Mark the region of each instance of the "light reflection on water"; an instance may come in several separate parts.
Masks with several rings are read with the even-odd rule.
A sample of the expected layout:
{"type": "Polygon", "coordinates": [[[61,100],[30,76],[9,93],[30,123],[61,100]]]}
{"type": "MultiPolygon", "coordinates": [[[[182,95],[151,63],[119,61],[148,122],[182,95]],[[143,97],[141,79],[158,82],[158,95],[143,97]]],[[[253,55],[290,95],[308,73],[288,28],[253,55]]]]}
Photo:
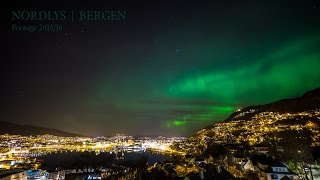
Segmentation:
{"type": "Polygon", "coordinates": [[[100,152],[98,153],[94,151],[89,152],[89,151],[80,152],[72,151],[74,152],[68,151],[58,151],[60,152],[45,153],[47,154],[42,153],[37,155],[36,159],[44,160],[44,164],[43,167],[48,170],[52,170],[58,168],[66,169],[78,167],[110,167],[116,164],[133,165],[142,159],[146,160],[150,164],[154,164],[155,162],[164,161],[169,159],[168,155],[159,154],[142,151],[138,152],[116,152],[118,151],[112,152],[100,152]]]}

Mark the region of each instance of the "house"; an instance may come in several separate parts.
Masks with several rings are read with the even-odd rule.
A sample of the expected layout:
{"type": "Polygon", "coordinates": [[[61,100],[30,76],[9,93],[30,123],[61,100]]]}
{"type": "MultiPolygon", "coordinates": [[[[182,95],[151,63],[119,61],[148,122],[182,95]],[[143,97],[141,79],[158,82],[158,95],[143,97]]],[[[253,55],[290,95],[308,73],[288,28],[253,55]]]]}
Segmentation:
{"type": "Polygon", "coordinates": [[[205,160],[205,161],[207,164],[215,162],[214,161],[214,160],[212,156],[210,155],[208,155],[205,160]]]}
{"type": "Polygon", "coordinates": [[[243,164],[243,162],[245,162],[247,158],[242,155],[238,154],[234,154],[232,157],[232,162],[236,164],[243,164]]]}
{"type": "Polygon", "coordinates": [[[216,166],[211,164],[205,164],[203,168],[200,169],[199,173],[191,173],[187,175],[184,179],[185,180],[212,180],[210,179],[232,180],[237,179],[230,174],[230,173],[220,166],[216,166]]]}
{"type": "Polygon", "coordinates": [[[242,164],[242,166],[243,170],[248,171],[254,171],[254,167],[253,163],[249,158],[247,161],[242,164]]]}
{"type": "Polygon", "coordinates": [[[250,158],[251,162],[250,164],[249,160],[243,167],[244,170],[248,169],[252,170],[252,165],[253,167],[253,171],[257,172],[258,176],[260,180],[279,180],[283,178],[288,179],[297,179],[297,175],[288,169],[288,167],[278,160],[273,158],[273,157],[260,154],[261,155],[254,155],[254,156],[250,158]]]}
{"type": "Polygon", "coordinates": [[[256,145],[254,148],[254,152],[258,154],[268,154],[269,152],[269,148],[267,146],[261,145],[256,145]]]}
{"type": "Polygon", "coordinates": [[[291,180],[297,179],[297,175],[288,169],[289,168],[279,161],[276,160],[271,163],[271,164],[266,165],[258,162],[258,175],[260,180],[272,180],[289,179],[293,179],[291,180]]]}

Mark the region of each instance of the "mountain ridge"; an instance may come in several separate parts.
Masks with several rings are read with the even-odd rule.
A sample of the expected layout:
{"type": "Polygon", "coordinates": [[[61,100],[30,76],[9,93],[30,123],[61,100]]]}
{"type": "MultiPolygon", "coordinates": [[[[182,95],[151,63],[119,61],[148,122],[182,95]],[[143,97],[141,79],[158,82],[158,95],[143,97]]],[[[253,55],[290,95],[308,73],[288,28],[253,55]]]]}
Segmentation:
{"type": "Polygon", "coordinates": [[[4,134],[21,135],[27,136],[34,135],[41,135],[48,134],[56,136],[73,137],[83,137],[84,135],[77,134],[73,133],[65,132],[60,130],[49,128],[34,126],[30,125],[26,125],[18,124],[10,122],[4,121],[0,121],[0,134],[4,134]]]}
{"type": "Polygon", "coordinates": [[[274,102],[261,105],[249,106],[242,109],[233,113],[226,119],[222,122],[228,122],[234,120],[245,119],[249,119],[256,114],[263,112],[269,111],[270,112],[289,113],[304,112],[302,111],[313,110],[319,108],[320,108],[320,88],[316,88],[305,93],[302,96],[294,98],[282,99],[274,102]],[[245,114],[242,116],[237,116],[241,114],[241,113],[245,114]],[[250,111],[251,109],[251,112],[247,112],[250,111]]]}

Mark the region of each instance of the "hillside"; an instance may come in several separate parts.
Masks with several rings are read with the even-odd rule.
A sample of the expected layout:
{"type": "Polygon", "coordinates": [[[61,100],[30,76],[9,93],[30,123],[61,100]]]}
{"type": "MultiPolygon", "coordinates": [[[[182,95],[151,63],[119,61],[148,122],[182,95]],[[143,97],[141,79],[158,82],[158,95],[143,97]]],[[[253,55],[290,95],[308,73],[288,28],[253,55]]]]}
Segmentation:
{"type": "Polygon", "coordinates": [[[59,130],[47,128],[39,127],[28,125],[22,125],[9,122],[1,121],[0,122],[0,134],[8,134],[23,135],[27,136],[32,135],[41,135],[48,134],[58,136],[70,137],[81,136],[83,135],[81,135],[65,132],[59,130]]]}
{"type": "Polygon", "coordinates": [[[318,88],[311,91],[306,92],[303,96],[295,98],[287,99],[280,100],[275,102],[263,105],[247,107],[230,115],[225,121],[227,122],[229,121],[243,119],[249,119],[253,117],[253,116],[262,112],[268,112],[289,113],[293,113],[304,112],[304,111],[320,109],[320,88],[318,88]]]}
{"type": "Polygon", "coordinates": [[[320,146],[320,133],[319,129],[320,125],[320,87],[304,94],[303,96],[290,99],[286,99],[263,105],[247,107],[230,115],[225,121],[213,124],[199,131],[193,138],[197,141],[201,141],[206,144],[215,143],[240,144],[245,142],[251,145],[274,142],[278,145],[289,146],[293,143],[299,143],[305,147],[316,146],[320,146]]]}

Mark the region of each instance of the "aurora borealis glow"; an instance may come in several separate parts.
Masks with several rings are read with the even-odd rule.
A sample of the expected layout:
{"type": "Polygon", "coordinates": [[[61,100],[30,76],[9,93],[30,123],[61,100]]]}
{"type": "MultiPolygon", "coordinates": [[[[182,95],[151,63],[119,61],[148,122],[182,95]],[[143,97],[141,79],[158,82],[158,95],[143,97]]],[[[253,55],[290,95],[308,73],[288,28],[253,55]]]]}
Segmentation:
{"type": "Polygon", "coordinates": [[[244,101],[254,103],[258,103],[272,101],[285,97],[299,95],[292,90],[301,91],[305,91],[317,87],[320,83],[320,73],[319,69],[320,65],[319,57],[320,53],[309,47],[319,47],[319,37],[313,37],[308,39],[304,39],[290,44],[255,61],[234,68],[213,70],[210,72],[202,72],[198,74],[187,77],[179,81],[168,88],[168,94],[174,96],[191,96],[212,98],[229,103],[237,101],[244,101]],[[259,93],[264,91],[264,96],[259,93]],[[250,100],[248,100],[248,94],[250,94],[250,100]]]}
{"type": "MultiPolygon", "coordinates": [[[[125,133],[133,135],[189,135],[210,124],[223,120],[236,110],[251,105],[262,104],[285,98],[300,96],[305,92],[320,86],[320,10],[318,2],[280,1],[273,0],[264,2],[249,1],[241,2],[233,0],[198,3],[194,2],[170,1],[169,5],[165,3],[147,3],[143,5],[131,2],[99,2],[80,5],[51,2],[53,7],[65,7],[71,9],[112,9],[127,10],[129,20],[119,23],[67,23],[63,32],[55,33],[14,33],[7,29],[2,30],[7,46],[4,52],[7,60],[1,68],[3,87],[1,91],[1,106],[3,111],[0,116],[1,120],[53,128],[88,135],[112,135],[116,133],[125,133]]],[[[26,7],[42,9],[43,4],[23,2],[26,7]]],[[[17,9],[18,5],[12,2],[6,9],[17,9]]],[[[11,23],[9,18],[6,23],[11,23]]]]}

